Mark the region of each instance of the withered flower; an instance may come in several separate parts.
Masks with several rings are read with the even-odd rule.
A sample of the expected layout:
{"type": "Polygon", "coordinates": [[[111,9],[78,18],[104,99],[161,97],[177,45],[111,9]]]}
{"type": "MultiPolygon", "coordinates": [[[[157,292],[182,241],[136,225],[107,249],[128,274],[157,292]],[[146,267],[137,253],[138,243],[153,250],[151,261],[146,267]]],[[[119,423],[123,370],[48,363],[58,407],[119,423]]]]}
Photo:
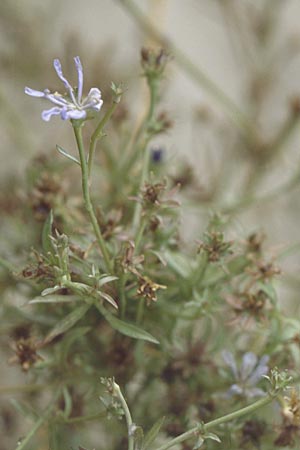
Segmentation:
{"type": "Polygon", "coordinates": [[[234,322],[242,318],[248,322],[252,320],[256,320],[261,321],[267,319],[267,312],[270,308],[270,304],[267,294],[262,290],[258,290],[257,292],[253,292],[247,291],[226,296],[227,303],[232,307],[235,314],[234,322]]]}
{"type": "Polygon", "coordinates": [[[232,250],[231,249],[232,245],[232,241],[225,241],[223,233],[218,231],[212,231],[204,233],[204,240],[199,242],[198,253],[204,251],[207,255],[209,262],[217,262],[225,256],[232,254],[232,250]]]}
{"type": "Polygon", "coordinates": [[[127,241],[123,247],[121,257],[119,258],[120,264],[122,268],[125,273],[130,272],[137,274],[138,274],[136,267],[141,264],[144,260],[144,255],[135,255],[135,246],[133,242],[134,241],[127,241]]]}
{"type": "Polygon", "coordinates": [[[263,232],[255,232],[251,234],[250,234],[246,242],[248,252],[251,254],[260,254],[262,250],[262,246],[266,236],[263,232]]]}
{"type": "Polygon", "coordinates": [[[29,279],[36,279],[37,281],[41,280],[45,281],[46,280],[54,280],[54,271],[52,267],[45,261],[45,257],[37,252],[38,251],[33,250],[33,256],[35,261],[31,263],[23,269],[20,275],[24,278],[29,279]]]}
{"type": "Polygon", "coordinates": [[[272,262],[267,262],[259,260],[254,260],[254,268],[246,268],[246,271],[252,276],[254,280],[265,280],[267,281],[271,279],[276,275],[280,274],[281,272],[279,268],[275,266],[272,262]]]}
{"type": "Polygon", "coordinates": [[[43,359],[37,352],[39,345],[33,338],[29,337],[30,338],[22,338],[18,340],[15,344],[14,348],[15,354],[9,361],[11,364],[15,363],[19,364],[24,372],[26,372],[37,362],[43,360],[43,359]]]}
{"type": "Polygon", "coordinates": [[[300,398],[298,393],[295,388],[291,392],[291,393],[290,397],[284,397],[285,405],[282,412],[285,421],[292,425],[298,426],[300,431],[300,398]]]}
{"type": "Polygon", "coordinates": [[[149,278],[147,276],[143,276],[139,275],[139,284],[137,292],[138,296],[140,296],[146,299],[147,305],[148,306],[153,302],[157,302],[157,296],[156,291],[159,289],[166,289],[166,286],[158,284],[154,282],[149,278]]]}
{"type": "Polygon", "coordinates": [[[300,433],[300,398],[298,392],[293,388],[290,397],[284,397],[284,405],[282,410],[283,422],[280,431],[279,435],[273,443],[277,446],[286,447],[295,445],[295,438],[299,439],[300,433]]]}
{"type": "Polygon", "coordinates": [[[144,76],[152,79],[157,78],[161,76],[169,59],[168,53],[163,49],[155,49],[143,47],[141,50],[141,64],[144,71],[144,76]]]}

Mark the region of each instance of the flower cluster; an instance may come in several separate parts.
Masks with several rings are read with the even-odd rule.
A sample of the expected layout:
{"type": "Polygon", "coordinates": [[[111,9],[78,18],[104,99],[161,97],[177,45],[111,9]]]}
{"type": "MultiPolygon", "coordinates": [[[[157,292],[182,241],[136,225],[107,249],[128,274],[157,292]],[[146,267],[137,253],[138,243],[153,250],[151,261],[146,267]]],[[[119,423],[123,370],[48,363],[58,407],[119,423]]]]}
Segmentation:
{"type": "Polygon", "coordinates": [[[238,367],[232,353],[226,350],[222,354],[225,364],[229,368],[234,379],[234,381],[226,395],[230,397],[236,395],[251,398],[265,395],[264,391],[256,386],[267,373],[269,369],[267,364],[270,356],[266,355],[259,359],[254,353],[250,352],[245,353],[243,356],[241,365],[238,367]]]}

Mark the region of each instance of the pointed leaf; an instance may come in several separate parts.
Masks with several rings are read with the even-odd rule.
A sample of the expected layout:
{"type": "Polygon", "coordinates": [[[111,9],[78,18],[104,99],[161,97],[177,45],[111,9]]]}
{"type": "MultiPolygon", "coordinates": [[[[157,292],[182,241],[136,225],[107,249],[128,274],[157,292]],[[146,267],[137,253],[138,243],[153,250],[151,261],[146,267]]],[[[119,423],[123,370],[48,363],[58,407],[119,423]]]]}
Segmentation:
{"type": "Polygon", "coordinates": [[[53,329],[46,337],[44,341],[44,343],[48,343],[52,341],[54,338],[67,331],[68,330],[80,320],[86,313],[90,307],[90,305],[84,304],[74,310],[65,317],[59,322],[56,325],[53,329]]]}
{"type": "Polygon", "coordinates": [[[102,298],[104,299],[111,304],[114,308],[118,309],[118,305],[114,299],[108,294],[100,291],[97,291],[98,295],[102,298]]]}
{"type": "Polygon", "coordinates": [[[202,447],[203,443],[204,443],[204,441],[203,437],[199,436],[197,439],[197,440],[192,450],[197,450],[202,447]]]}
{"type": "Polygon", "coordinates": [[[145,436],[144,441],[142,446],[142,450],[148,450],[151,444],[153,443],[157,436],[165,420],[165,417],[162,417],[155,423],[147,433],[145,436]]]}
{"type": "Polygon", "coordinates": [[[123,321],[117,318],[106,310],[102,305],[96,305],[97,308],[115,330],[119,331],[120,333],[133,338],[147,341],[152,343],[159,344],[159,341],[149,333],[133,324],[123,321]]]}
{"type": "Polygon", "coordinates": [[[81,165],[79,160],[65,151],[63,148],[58,145],[56,145],[56,150],[57,148],[58,152],[72,161],[79,165],[81,165]]]}
{"type": "Polygon", "coordinates": [[[51,242],[51,238],[50,237],[52,233],[53,215],[53,214],[52,210],[51,210],[44,224],[42,232],[42,246],[45,253],[47,253],[51,252],[52,248],[51,242]]]}
{"type": "Polygon", "coordinates": [[[68,303],[76,301],[81,300],[80,297],[73,295],[50,295],[45,298],[43,297],[45,296],[39,296],[29,301],[29,304],[52,303],[68,303]]]}
{"type": "Polygon", "coordinates": [[[210,432],[209,433],[205,433],[204,438],[206,439],[210,439],[215,441],[219,443],[221,443],[221,439],[215,434],[210,432]]]}
{"type": "Polygon", "coordinates": [[[44,289],[41,293],[42,298],[43,297],[53,293],[57,292],[57,291],[62,289],[62,286],[56,285],[56,286],[49,288],[44,289]]]}
{"type": "Polygon", "coordinates": [[[100,278],[98,282],[98,287],[104,286],[103,285],[116,280],[119,278],[115,276],[104,276],[100,278]]]}

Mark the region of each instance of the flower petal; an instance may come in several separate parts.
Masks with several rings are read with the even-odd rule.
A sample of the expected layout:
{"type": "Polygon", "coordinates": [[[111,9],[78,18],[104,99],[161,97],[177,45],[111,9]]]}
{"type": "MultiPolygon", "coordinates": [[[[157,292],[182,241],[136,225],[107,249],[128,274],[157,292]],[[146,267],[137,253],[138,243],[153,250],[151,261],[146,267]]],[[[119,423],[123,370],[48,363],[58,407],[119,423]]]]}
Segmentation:
{"type": "Polygon", "coordinates": [[[64,84],[69,93],[70,96],[75,105],[77,104],[74,94],[73,88],[72,87],[68,81],[64,76],[62,71],[62,67],[60,62],[59,59],[54,59],[53,65],[56,72],[58,76],[64,84]]]}
{"type": "Polygon", "coordinates": [[[258,365],[248,378],[247,383],[248,385],[252,385],[252,386],[256,385],[260,380],[261,382],[261,378],[268,373],[269,369],[268,365],[267,364],[269,360],[270,359],[268,355],[264,355],[259,361],[258,365]]]}
{"type": "Polygon", "coordinates": [[[53,94],[47,93],[45,96],[45,98],[49,100],[53,103],[59,106],[64,107],[68,106],[70,103],[60,94],[56,92],[53,94]]]}
{"type": "Polygon", "coordinates": [[[87,115],[86,111],[82,110],[72,109],[62,109],[61,112],[61,117],[63,120],[74,119],[74,120],[85,119],[87,115]]]}
{"type": "Polygon", "coordinates": [[[83,84],[83,70],[80,58],[78,57],[80,56],[75,56],[74,59],[77,71],[78,77],[78,103],[80,104],[82,98],[83,84]]]}
{"type": "Polygon", "coordinates": [[[243,357],[242,362],[240,370],[240,376],[242,381],[246,381],[253,371],[257,363],[257,356],[252,352],[248,352],[243,355],[243,357]]]}
{"type": "Polygon", "coordinates": [[[225,350],[222,352],[222,356],[225,363],[231,370],[233,375],[236,380],[238,379],[238,372],[235,360],[233,354],[229,351],[227,350],[225,350]]]}
{"type": "Polygon", "coordinates": [[[40,91],[32,89],[28,87],[25,87],[24,92],[28,95],[35,97],[45,97],[45,92],[40,91]]]}
{"type": "Polygon", "coordinates": [[[243,393],[243,388],[237,384],[233,384],[227,392],[226,395],[229,397],[231,397],[235,395],[242,395],[243,393]]]}
{"type": "Polygon", "coordinates": [[[48,110],[44,110],[41,115],[43,120],[48,122],[51,118],[53,115],[57,115],[61,114],[61,108],[59,107],[54,107],[48,110]]]}

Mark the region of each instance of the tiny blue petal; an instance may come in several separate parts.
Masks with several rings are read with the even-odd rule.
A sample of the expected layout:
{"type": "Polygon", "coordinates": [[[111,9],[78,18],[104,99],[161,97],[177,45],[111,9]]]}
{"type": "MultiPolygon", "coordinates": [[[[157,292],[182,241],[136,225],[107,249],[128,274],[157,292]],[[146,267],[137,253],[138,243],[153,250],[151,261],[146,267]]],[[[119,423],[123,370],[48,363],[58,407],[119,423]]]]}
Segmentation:
{"type": "Polygon", "coordinates": [[[257,357],[254,353],[250,352],[247,352],[243,357],[242,364],[240,370],[241,379],[245,381],[250,375],[253,371],[256,366],[257,362],[257,357]]]}
{"type": "Polygon", "coordinates": [[[24,92],[28,95],[35,97],[41,97],[39,98],[45,97],[45,93],[41,91],[35,90],[28,87],[25,87],[24,92]]]}
{"type": "Polygon", "coordinates": [[[48,122],[54,114],[55,115],[60,115],[61,113],[61,108],[57,107],[54,107],[48,110],[44,110],[41,115],[43,120],[48,122]]]}

